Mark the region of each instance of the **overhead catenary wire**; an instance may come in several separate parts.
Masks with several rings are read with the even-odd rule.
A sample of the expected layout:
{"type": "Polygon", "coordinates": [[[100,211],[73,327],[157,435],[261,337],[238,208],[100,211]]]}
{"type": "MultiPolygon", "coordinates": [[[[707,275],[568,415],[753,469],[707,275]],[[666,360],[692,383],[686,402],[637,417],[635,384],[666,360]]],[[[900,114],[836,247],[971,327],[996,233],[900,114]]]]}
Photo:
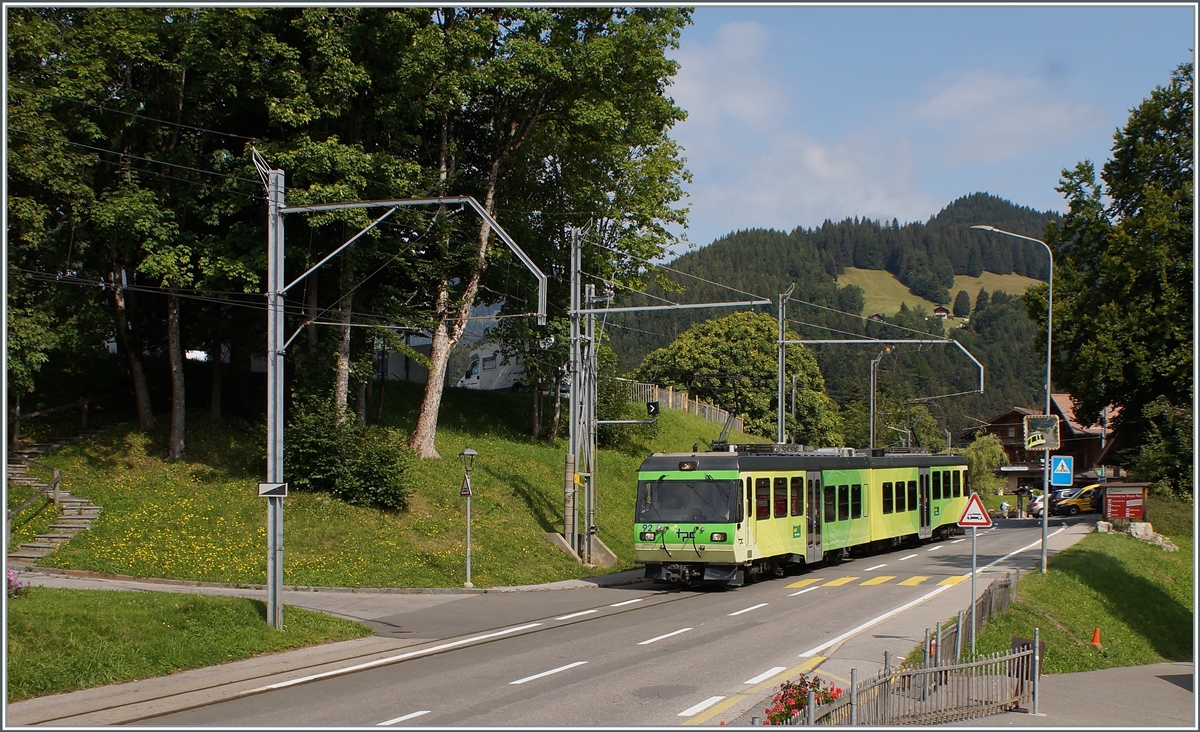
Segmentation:
{"type": "Polygon", "coordinates": [[[147,162],[154,164],[187,170],[194,172],[258,185],[259,181],[230,174],[207,170],[151,158],[147,158],[124,152],[88,145],[57,137],[35,133],[10,127],[9,132],[50,140],[64,144],[70,145],[97,152],[105,153],[120,157],[147,162]]]}

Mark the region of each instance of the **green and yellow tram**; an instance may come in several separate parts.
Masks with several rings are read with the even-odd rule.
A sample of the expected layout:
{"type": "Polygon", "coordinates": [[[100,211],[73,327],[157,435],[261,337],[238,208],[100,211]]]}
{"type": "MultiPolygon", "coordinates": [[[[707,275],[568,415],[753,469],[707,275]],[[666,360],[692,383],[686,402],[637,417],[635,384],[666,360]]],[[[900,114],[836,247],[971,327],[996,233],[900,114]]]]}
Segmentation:
{"type": "Polygon", "coordinates": [[[635,560],[646,567],[646,578],[677,584],[713,583],[737,586],[762,576],[782,576],[788,567],[836,560],[852,550],[876,551],[910,541],[926,541],[957,532],[957,521],[970,494],[966,462],[962,457],[909,450],[826,448],[768,444],[731,446],[726,452],[655,453],[639,467],[634,536],[635,560]]]}

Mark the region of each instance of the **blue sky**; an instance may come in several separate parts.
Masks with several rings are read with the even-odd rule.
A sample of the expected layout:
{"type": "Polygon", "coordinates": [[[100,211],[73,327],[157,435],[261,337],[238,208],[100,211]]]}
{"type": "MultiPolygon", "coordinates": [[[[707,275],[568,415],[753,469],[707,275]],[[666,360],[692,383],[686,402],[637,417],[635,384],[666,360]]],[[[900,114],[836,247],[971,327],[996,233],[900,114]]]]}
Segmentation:
{"type": "Polygon", "coordinates": [[[1193,59],[1195,28],[1194,5],[1154,6],[875,6],[699,6],[673,57],[682,64],[670,93],[690,115],[671,134],[684,148],[694,180],[687,188],[691,210],[687,238],[700,247],[733,230],[755,227],[789,230],[853,216],[923,222],[960,196],[981,190],[1039,210],[1066,210],[1056,189],[1062,170],[1088,158],[1099,166],[1108,157],[1113,133],[1156,85],[1165,85],[1177,64],[1193,59]]]}

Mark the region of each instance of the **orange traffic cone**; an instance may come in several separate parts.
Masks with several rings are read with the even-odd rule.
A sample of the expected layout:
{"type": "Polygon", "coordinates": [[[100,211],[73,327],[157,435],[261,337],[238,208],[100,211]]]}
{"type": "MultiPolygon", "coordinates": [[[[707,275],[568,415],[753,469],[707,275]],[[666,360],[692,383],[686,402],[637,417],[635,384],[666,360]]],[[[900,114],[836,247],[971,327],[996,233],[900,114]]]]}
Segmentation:
{"type": "Polygon", "coordinates": [[[1091,644],[1098,648],[1102,647],[1101,646],[1100,635],[1100,629],[1096,628],[1094,632],[1091,644]]]}

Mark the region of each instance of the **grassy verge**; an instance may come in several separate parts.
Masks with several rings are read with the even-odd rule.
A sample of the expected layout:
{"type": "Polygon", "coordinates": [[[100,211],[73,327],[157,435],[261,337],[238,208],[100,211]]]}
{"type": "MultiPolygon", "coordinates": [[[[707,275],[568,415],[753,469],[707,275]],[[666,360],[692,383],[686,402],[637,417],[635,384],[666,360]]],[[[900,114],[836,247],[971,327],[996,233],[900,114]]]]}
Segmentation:
{"type": "MultiPolygon", "coordinates": [[[[472,582],[483,587],[555,581],[610,571],[582,568],[543,539],[542,532],[561,531],[565,440],[552,444],[525,435],[530,395],[446,390],[436,444],[445,459],[418,461],[410,481],[414,490],[408,511],[392,512],[349,506],[326,495],[294,492],[285,499],[285,584],[360,587],[459,587],[464,580],[465,502],[458,494],[463,472],[454,456],[468,444],[479,453],[472,479],[472,582]]],[[[265,503],[256,496],[256,485],[262,478],[264,436],[261,426],[215,426],[197,419],[190,422],[186,460],[165,463],[165,435],[118,427],[45,456],[42,461],[62,469],[64,487],[105,507],[93,527],[42,561],[43,565],[136,576],[254,584],[265,584],[265,503]]],[[[664,409],[656,436],[632,440],[623,452],[602,449],[598,457],[598,521],[601,539],[621,558],[617,569],[633,567],[631,530],[637,466],[651,450],[690,450],[693,443],[706,444],[718,435],[720,426],[687,414],[664,409]]],[[[420,385],[389,382],[383,422],[402,440],[414,422],[421,394],[420,385]]]]}
{"type": "Polygon", "coordinates": [[[247,599],[183,594],[110,591],[82,591],[34,586],[26,594],[9,600],[7,607],[7,697],[10,702],[31,697],[167,675],[173,672],[249,658],[256,655],[371,635],[371,631],[362,624],[290,606],[285,612],[285,629],[279,632],[266,625],[264,603],[247,599]]]}
{"type": "MultiPolygon", "coordinates": [[[[1013,636],[1032,638],[1035,626],[1046,645],[1045,672],[1064,673],[1190,659],[1194,656],[1193,637],[1194,544],[1192,506],[1153,496],[1147,509],[1158,532],[1170,537],[1180,550],[1175,553],[1124,535],[1094,533],[1052,558],[1046,574],[1032,573],[1022,576],[1018,588],[1018,598],[1008,611],[992,618],[977,640],[977,652],[984,654],[1009,649],[1013,636]],[[1100,629],[1101,647],[1091,646],[1094,630],[1100,629]]],[[[922,649],[918,646],[907,660],[919,664],[922,649]]]]}

